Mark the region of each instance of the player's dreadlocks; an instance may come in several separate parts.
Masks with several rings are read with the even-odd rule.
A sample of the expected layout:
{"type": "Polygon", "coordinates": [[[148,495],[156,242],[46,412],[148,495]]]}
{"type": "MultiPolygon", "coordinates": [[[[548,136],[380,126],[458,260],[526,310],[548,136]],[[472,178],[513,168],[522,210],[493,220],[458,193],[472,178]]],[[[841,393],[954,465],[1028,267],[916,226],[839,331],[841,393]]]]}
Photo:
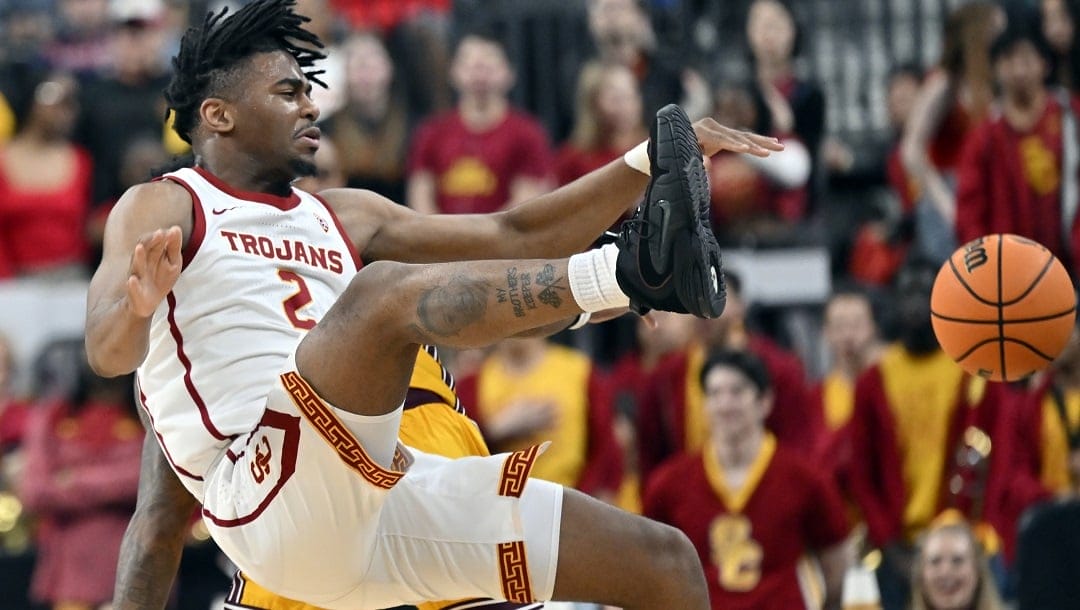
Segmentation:
{"type": "MultiPolygon", "coordinates": [[[[208,13],[201,27],[189,28],[182,39],[179,52],[172,60],[174,75],[164,93],[168,108],[174,113],[174,131],[190,145],[192,130],[197,126],[199,105],[208,97],[219,95],[235,78],[232,72],[241,61],[257,53],[281,50],[292,55],[303,70],[326,56],[317,50],[324,46],[315,34],[302,27],[310,18],[294,13],[295,0],[255,0],[226,19],[227,7],[217,14],[208,13]]],[[[308,79],[324,87],[325,83],[316,78],[323,70],[303,72],[308,79]]]]}

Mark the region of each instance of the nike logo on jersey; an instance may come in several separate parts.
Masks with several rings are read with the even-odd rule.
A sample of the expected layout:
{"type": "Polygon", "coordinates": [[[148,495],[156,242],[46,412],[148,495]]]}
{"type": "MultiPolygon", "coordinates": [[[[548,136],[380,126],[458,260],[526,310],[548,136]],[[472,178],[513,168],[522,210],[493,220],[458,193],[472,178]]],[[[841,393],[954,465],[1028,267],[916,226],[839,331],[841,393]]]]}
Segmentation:
{"type": "Polygon", "coordinates": [[[240,206],[235,206],[227,208],[221,209],[214,208],[211,212],[215,215],[219,215],[223,214],[228,211],[235,209],[240,206]]]}

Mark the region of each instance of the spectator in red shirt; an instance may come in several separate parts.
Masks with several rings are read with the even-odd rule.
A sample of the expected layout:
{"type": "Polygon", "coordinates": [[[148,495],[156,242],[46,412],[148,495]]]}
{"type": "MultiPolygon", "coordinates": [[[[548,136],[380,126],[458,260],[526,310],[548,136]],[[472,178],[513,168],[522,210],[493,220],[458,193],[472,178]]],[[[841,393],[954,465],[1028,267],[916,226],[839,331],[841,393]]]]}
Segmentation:
{"type": "MultiPolygon", "coordinates": [[[[805,215],[811,166],[811,157],[807,147],[791,133],[768,130],[784,143],[785,149],[766,161],[745,154],[727,153],[714,156],[708,168],[714,229],[721,243],[739,244],[782,241],[791,239],[805,215]]],[[[718,122],[745,127],[762,126],[750,88],[735,84],[726,84],[716,90],[714,117],[718,122]]]]}
{"type": "Polygon", "coordinates": [[[560,185],[566,184],[612,161],[648,137],[648,133],[642,121],[642,100],[637,81],[630,69],[620,64],[592,61],[585,64],[580,71],[577,87],[575,124],[569,139],[557,153],[555,164],[557,180],[560,185]]]}
{"type": "Polygon", "coordinates": [[[85,273],[87,250],[85,227],[90,204],[92,174],[91,159],[85,151],[71,142],[71,135],[78,111],[75,79],[63,73],[54,73],[43,77],[24,91],[24,97],[16,104],[19,123],[17,135],[0,151],[0,257],[16,275],[49,275],[63,277],[82,277],[85,273]]]}
{"type": "Polygon", "coordinates": [[[551,185],[551,151],[543,127],[532,117],[511,107],[508,94],[513,85],[515,76],[502,44],[488,33],[472,32],[464,36],[457,46],[451,68],[451,80],[460,97],[456,109],[430,119],[419,127],[410,153],[407,187],[407,203],[412,209],[426,213],[488,213],[526,201],[548,190],[551,185]]]}
{"type": "Polygon", "coordinates": [[[726,271],[727,303],[722,317],[704,323],[698,338],[686,348],[663,358],[649,379],[647,392],[640,406],[637,419],[640,468],[643,479],[662,461],[673,454],[700,449],[708,436],[702,391],[698,380],[707,352],[713,348],[752,352],[764,362],[775,387],[775,401],[766,420],[766,426],[785,446],[810,456],[818,449],[822,432],[821,411],[813,403],[809,392],[804,368],[799,358],[763,334],[750,331],[746,326],[746,305],[740,294],[741,282],[736,274],[726,271]]]}
{"type": "Polygon", "coordinates": [[[856,459],[851,450],[849,425],[854,409],[854,397],[856,378],[880,358],[882,346],[870,296],[856,289],[836,290],[825,305],[823,335],[830,357],[830,369],[823,379],[812,390],[815,403],[821,407],[825,433],[822,439],[823,452],[829,467],[835,470],[841,489],[846,491],[846,475],[851,460],[856,459]]]}
{"type": "Polygon", "coordinates": [[[700,451],[676,456],[659,467],[647,482],[644,514],[682,529],[696,546],[705,571],[713,610],[840,608],[846,563],[845,540],[851,530],[839,494],[829,477],[765,429],[764,420],[772,405],[773,385],[761,360],[746,352],[721,351],[710,354],[698,379],[705,396],[709,440],[700,451]]]}
{"type": "Polygon", "coordinates": [[[1046,47],[1040,31],[1032,24],[1014,20],[992,46],[994,73],[1000,86],[1000,112],[978,126],[970,138],[960,164],[957,198],[956,237],[962,243],[989,233],[1013,233],[1035,240],[1049,248],[1075,276],[1080,270],[1080,225],[1077,221],[1077,166],[1067,166],[1065,141],[1077,142],[1077,116],[1080,106],[1076,99],[1063,92],[1058,96],[1045,85],[1049,67],[1046,47]],[[1072,201],[1063,201],[1062,192],[1071,194],[1072,201]]]}
{"type": "Polygon", "coordinates": [[[106,380],[92,374],[87,363],[82,362],[74,394],[38,405],[29,418],[24,444],[25,465],[19,492],[27,510],[38,517],[37,545],[38,553],[31,589],[33,599],[66,610],[90,610],[111,600],[121,539],[134,509],[144,433],[134,411],[130,376],[106,380]]]}
{"type": "Polygon", "coordinates": [[[619,506],[632,512],[641,513],[641,487],[643,483],[639,473],[638,438],[636,422],[642,403],[646,398],[652,373],[661,362],[665,356],[685,350],[695,335],[698,322],[692,317],[668,312],[652,311],[647,318],[637,318],[634,326],[636,342],[632,348],[623,351],[608,373],[614,396],[614,408],[616,437],[622,447],[626,472],[620,493],[619,506]]]}
{"type": "MultiPolygon", "coordinates": [[[[27,412],[27,405],[16,397],[12,386],[15,364],[10,341],[7,337],[0,335],[0,465],[5,454],[14,449],[20,444],[24,428],[27,412]]],[[[4,487],[3,472],[0,468],[0,488],[4,487]]]]}

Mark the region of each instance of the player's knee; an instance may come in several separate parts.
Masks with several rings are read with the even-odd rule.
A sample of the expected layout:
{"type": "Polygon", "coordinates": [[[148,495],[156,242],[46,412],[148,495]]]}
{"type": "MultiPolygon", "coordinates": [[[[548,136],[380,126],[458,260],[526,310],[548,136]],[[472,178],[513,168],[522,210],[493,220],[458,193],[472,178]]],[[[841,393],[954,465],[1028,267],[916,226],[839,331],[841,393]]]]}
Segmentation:
{"type": "Polygon", "coordinates": [[[654,564],[652,568],[658,576],[662,574],[665,578],[673,575],[683,575],[692,574],[702,569],[697,553],[688,537],[678,529],[662,523],[652,522],[648,532],[650,555],[654,564]]]}
{"type": "Polygon", "coordinates": [[[383,311],[393,311],[397,309],[395,305],[397,299],[395,286],[400,287],[408,275],[411,265],[390,261],[376,261],[365,265],[363,269],[352,278],[346,292],[347,298],[360,309],[368,313],[383,311]]]}

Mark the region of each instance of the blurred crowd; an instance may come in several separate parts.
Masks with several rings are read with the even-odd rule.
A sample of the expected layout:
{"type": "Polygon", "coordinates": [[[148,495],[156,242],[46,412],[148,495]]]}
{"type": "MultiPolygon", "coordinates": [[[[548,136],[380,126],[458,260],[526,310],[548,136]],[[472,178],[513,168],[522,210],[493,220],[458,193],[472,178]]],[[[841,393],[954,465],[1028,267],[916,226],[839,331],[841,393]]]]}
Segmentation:
{"type": "MultiPolygon", "coordinates": [[[[786,150],[766,158],[724,152],[708,161],[714,228],[724,247],[752,254],[813,247],[828,254],[828,297],[813,303],[758,303],[749,287],[765,280],[730,271],[726,312],[711,322],[655,312],[647,320],[629,316],[544,338],[507,340],[489,349],[450,354],[459,396],[494,452],[555,440],[533,473],[682,528],[699,549],[716,608],[844,608],[922,609],[1072,608],[1080,590],[1080,330],[1049,369],[1019,383],[999,384],[966,375],[939,349],[930,324],[929,295],[937,269],[959,245],[990,232],[1018,233],[1046,245],[1075,277],[1080,270],[1080,131],[1080,0],[842,2],[885,32],[919,12],[919,41],[939,41],[930,51],[890,52],[877,82],[865,82],[859,109],[809,67],[859,61],[833,42],[846,33],[806,26],[821,21],[815,3],[774,0],[576,0],[565,2],[410,0],[298,0],[329,52],[315,93],[324,137],[305,190],[350,186],[372,190],[421,213],[488,213],[514,206],[611,162],[644,139],[657,108],[677,101],[693,116],[778,137],[786,150]],[[860,113],[885,119],[856,132],[829,122],[860,113]]],[[[183,29],[230,2],[162,0],[0,0],[0,290],[86,282],[98,261],[108,211],[126,189],[190,160],[185,144],[171,131],[161,95],[183,29]]],[[[108,607],[121,537],[134,505],[143,435],[130,378],[100,379],[89,370],[79,338],[60,337],[17,359],[15,335],[0,338],[0,606],[73,610],[108,607]]],[[[231,573],[195,519],[174,599],[176,608],[206,608],[224,595],[231,573]]],[[[17,334],[20,322],[0,306],[0,328],[17,334]]]]}

